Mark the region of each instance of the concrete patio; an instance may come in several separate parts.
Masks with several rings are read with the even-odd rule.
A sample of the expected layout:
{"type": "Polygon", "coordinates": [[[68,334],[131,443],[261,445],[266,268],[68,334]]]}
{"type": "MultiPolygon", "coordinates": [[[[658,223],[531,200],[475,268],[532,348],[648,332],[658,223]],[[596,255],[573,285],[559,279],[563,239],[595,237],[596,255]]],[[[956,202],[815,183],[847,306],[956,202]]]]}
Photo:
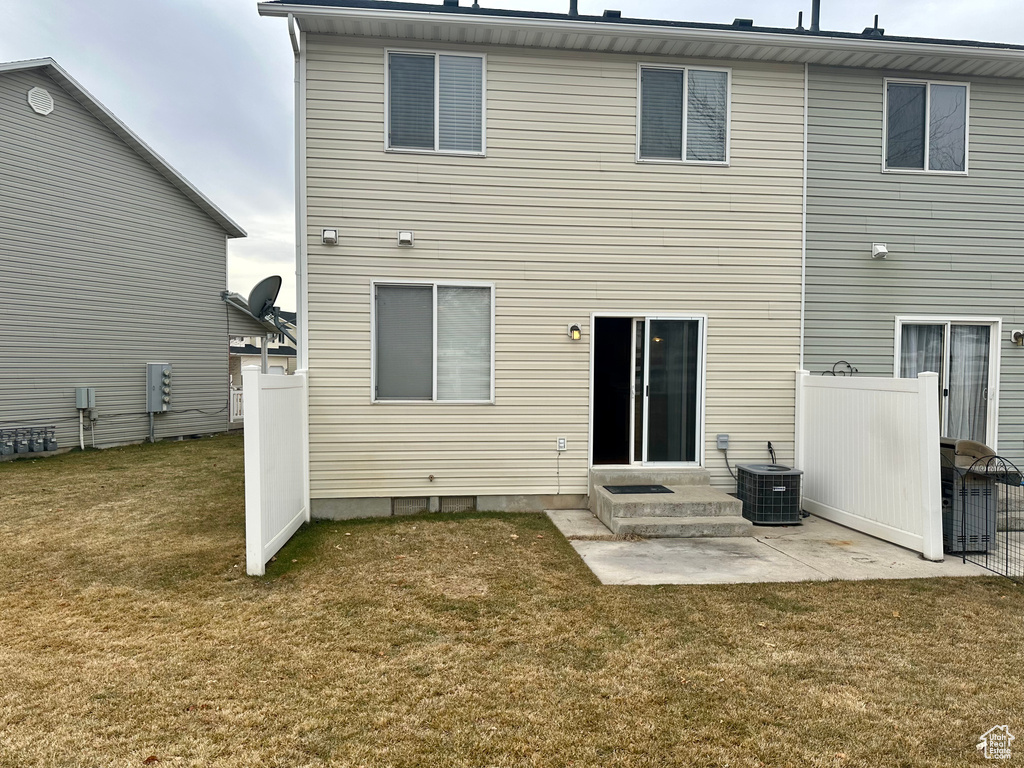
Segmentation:
{"type": "Polygon", "coordinates": [[[991,575],[989,571],[950,555],[944,562],[929,562],[914,552],[817,517],[807,517],[802,525],[781,527],[755,526],[753,537],[619,540],[588,510],[548,510],[548,515],[603,585],[715,584],[839,580],[894,579],[991,575]]]}

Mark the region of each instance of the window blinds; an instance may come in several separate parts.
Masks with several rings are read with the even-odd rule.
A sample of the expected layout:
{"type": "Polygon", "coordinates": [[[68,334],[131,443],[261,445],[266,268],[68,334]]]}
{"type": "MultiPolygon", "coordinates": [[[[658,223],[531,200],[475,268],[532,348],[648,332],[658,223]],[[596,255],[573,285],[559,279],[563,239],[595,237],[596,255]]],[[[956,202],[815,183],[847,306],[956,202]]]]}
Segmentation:
{"type": "Polygon", "coordinates": [[[431,54],[416,54],[390,53],[389,58],[390,97],[389,102],[389,146],[396,148],[421,149],[435,150],[434,120],[435,114],[435,57],[431,54]]]}
{"type": "Polygon", "coordinates": [[[482,59],[477,57],[439,55],[439,149],[444,150],[466,152],[480,152],[482,148],[482,118],[483,78],[482,59]]]}
{"type": "Polygon", "coordinates": [[[727,107],[728,76],[726,72],[716,71],[689,70],[687,102],[687,160],[724,162],[726,158],[727,107]]]}
{"type": "Polygon", "coordinates": [[[680,160],[682,156],[682,134],[683,70],[643,68],[641,72],[641,130],[640,153],[643,158],[680,160]]]}
{"type": "Polygon", "coordinates": [[[491,399],[491,288],[437,286],[437,396],[439,400],[485,401],[491,399]]]}

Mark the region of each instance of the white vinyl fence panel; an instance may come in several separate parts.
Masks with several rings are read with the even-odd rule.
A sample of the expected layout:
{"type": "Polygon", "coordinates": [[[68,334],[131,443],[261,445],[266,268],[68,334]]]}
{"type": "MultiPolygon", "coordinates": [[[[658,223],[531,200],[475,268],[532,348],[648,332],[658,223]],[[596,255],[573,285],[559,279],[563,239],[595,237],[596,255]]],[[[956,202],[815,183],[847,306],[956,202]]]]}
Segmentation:
{"type": "Polygon", "coordinates": [[[805,370],[797,373],[797,467],[803,470],[803,504],[805,511],[922,553],[929,560],[943,559],[941,511],[938,374],[922,372],[917,379],[810,376],[805,370]]]}
{"type": "Polygon", "coordinates": [[[262,373],[256,368],[243,369],[246,530],[247,574],[263,575],[268,561],[309,517],[304,455],[307,448],[305,420],[307,391],[307,378],[304,370],[289,376],[262,373]]]}

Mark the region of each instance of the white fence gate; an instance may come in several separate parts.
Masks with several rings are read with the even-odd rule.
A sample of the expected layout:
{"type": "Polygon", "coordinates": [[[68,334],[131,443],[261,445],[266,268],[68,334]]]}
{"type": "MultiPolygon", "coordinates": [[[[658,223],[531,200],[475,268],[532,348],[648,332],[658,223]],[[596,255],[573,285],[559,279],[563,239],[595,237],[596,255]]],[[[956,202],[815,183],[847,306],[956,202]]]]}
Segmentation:
{"type": "Polygon", "coordinates": [[[938,373],[921,373],[917,379],[810,376],[806,371],[799,371],[796,383],[796,465],[803,470],[803,506],[811,513],[922,553],[929,560],[943,560],[940,471],[938,373]]]}
{"type": "Polygon", "coordinates": [[[268,561],[309,517],[309,501],[306,496],[305,453],[307,449],[306,426],[307,379],[304,370],[290,376],[261,373],[258,368],[248,367],[243,370],[246,529],[247,574],[263,575],[268,561]]]}

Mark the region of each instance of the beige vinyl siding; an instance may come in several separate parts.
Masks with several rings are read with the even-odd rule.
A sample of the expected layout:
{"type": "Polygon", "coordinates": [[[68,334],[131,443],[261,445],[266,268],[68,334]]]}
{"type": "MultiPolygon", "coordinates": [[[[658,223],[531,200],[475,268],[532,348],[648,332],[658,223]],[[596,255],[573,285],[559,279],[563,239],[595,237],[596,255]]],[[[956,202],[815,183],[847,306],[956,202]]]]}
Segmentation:
{"type": "Polygon", "coordinates": [[[998,448],[1015,462],[1024,462],[1024,351],[1009,340],[1012,328],[1024,328],[1024,279],[1020,275],[1024,245],[1024,206],[1021,199],[1024,165],[1024,92],[1018,80],[972,79],[970,87],[969,136],[969,176],[882,173],[883,78],[901,73],[810,67],[806,364],[813,374],[830,369],[835,361],[845,358],[864,375],[893,376],[896,315],[1000,317],[1002,321],[998,448]],[[890,255],[883,262],[870,259],[871,243],[886,242],[890,255]]]}
{"type": "MultiPolygon", "coordinates": [[[[219,297],[226,280],[226,246],[224,230],[49,77],[38,71],[0,73],[0,260],[5,312],[13,327],[0,347],[0,428],[56,425],[61,448],[79,444],[75,386],[95,386],[99,418],[85,442],[99,446],[142,440],[148,435],[145,363],[166,361],[174,365],[172,413],[156,417],[157,437],[210,433],[227,428],[227,307],[219,297]],[[55,111],[44,117],[27,106],[26,93],[33,85],[47,89],[55,99],[55,111]]],[[[248,333],[254,325],[242,323],[248,333]]]]}
{"type": "Polygon", "coordinates": [[[637,70],[637,57],[494,48],[465,48],[486,54],[486,158],[384,152],[385,47],[431,49],[430,45],[309,37],[307,43],[307,117],[311,490],[313,498],[419,495],[587,493],[591,314],[605,312],[708,314],[706,461],[718,485],[730,483],[714,434],[732,434],[731,460],[764,460],[769,439],[787,461],[793,452],[793,382],[799,345],[802,161],[803,67],[785,65],[703,62],[732,68],[731,167],[635,163],[637,70]],[[400,279],[494,282],[495,288],[495,405],[371,403],[371,280],[400,279]],[[398,229],[415,231],[416,248],[397,248],[398,229]],[[320,230],[338,227],[339,246],[320,245],[320,230]],[[568,323],[581,322],[584,340],[573,344],[565,334],[568,323]],[[568,452],[556,453],[556,438],[568,438],[568,452]]]}

